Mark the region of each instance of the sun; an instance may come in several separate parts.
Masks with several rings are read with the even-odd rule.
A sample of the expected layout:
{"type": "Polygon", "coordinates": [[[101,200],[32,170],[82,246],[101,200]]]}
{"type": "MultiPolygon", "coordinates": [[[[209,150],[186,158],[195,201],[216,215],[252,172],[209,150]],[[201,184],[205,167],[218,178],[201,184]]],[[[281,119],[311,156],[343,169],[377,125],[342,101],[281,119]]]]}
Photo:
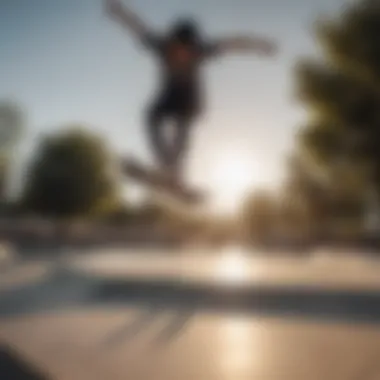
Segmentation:
{"type": "Polygon", "coordinates": [[[244,201],[246,197],[251,191],[255,184],[255,177],[258,173],[253,160],[247,155],[245,155],[241,152],[226,153],[215,159],[213,169],[208,178],[208,185],[213,200],[212,207],[216,212],[229,213],[237,211],[244,201]]]}

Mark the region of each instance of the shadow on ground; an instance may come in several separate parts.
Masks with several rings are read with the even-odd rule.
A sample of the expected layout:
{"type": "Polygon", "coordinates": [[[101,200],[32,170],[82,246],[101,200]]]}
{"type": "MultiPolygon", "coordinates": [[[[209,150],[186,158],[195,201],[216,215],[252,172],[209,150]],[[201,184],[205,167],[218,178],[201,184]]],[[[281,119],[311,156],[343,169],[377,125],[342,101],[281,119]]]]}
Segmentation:
{"type": "Polygon", "coordinates": [[[4,346],[0,346],[0,378],[6,380],[48,380],[49,378],[45,375],[40,372],[25,361],[21,357],[16,351],[4,346]]]}
{"type": "Polygon", "coordinates": [[[121,336],[129,337],[152,321],[158,313],[167,310],[176,310],[178,315],[163,334],[163,340],[181,328],[195,312],[210,311],[225,313],[239,313],[319,320],[344,321],[359,323],[380,323],[380,292],[373,291],[325,290],[301,287],[251,286],[229,287],[212,284],[190,283],[178,280],[149,279],[151,280],[104,278],[67,269],[62,271],[55,271],[51,275],[31,284],[16,287],[0,292],[0,319],[42,313],[49,313],[63,311],[69,309],[79,309],[103,306],[108,307],[117,306],[138,307],[145,311],[129,326],[121,326],[119,330],[107,337],[105,343],[112,344],[121,336]]]}
{"type": "Polygon", "coordinates": [[[124,344],[132,340],[139,335],[144,332],[155,323],[162,322],[163,318],[164,325],[155,336],[153,343],[155,345],[161,346],[169,343],[180,336],[185,330],[193,315],[194,310],[178,310],[173,314],[166,316],[162,309],[154,307],[149,307],[136,315],[134,319],[120,326],[109,333],[101,343],[102,347],[111,348],[120,344],[124,344]]]}

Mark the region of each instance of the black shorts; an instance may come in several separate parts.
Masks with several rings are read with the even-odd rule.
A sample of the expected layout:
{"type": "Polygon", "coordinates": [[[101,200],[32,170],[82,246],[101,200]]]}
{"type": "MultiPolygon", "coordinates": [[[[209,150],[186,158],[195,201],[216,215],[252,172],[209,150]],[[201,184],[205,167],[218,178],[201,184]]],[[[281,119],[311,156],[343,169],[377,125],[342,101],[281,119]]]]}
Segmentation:
{"type": "Polygon", "coordinates": [[[201,108],[200,94],[196,91],[190,89],[182,88],[168,87],[161,91],[153,104],[153,108],[154,108],[165,114],[173,116],[189,116],[196,117],[201,112],[201,108]]]}

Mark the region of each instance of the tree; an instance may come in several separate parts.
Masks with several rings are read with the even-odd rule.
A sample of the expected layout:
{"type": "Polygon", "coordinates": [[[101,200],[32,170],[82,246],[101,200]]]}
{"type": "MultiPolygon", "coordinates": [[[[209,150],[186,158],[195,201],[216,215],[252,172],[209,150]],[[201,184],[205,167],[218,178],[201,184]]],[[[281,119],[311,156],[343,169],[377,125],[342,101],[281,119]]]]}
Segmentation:
{"type": "Polygon", "coordinates": [[[290,237],[305,238],[311,233],[315,235],[320,235],[325,228],[328,222],[329,194],[326,190],[326,184],[323,179],[316,170],[312,170],[305,164],[304,157],[294,153],[287,162],[287,177],[281,189],[279,202],[280,204],[280,222],[280,227],[284,234],[290,237]]]}
{"type": "Polygon", "coordinates": [[[19,140],[22,134],[24,127],[24,115],[23,111],[19,105],[14,102],[3,100],[0,104],[0,152],[6,152],[13,148],[14,146],[19,140]]]}
{"type": "Polygon", "coordinates": [[[13,152],[15,147],[20,140],[24,127],[24,113],[20,106],[13,102],[6,100],[0,101],[0,192],[2,199],[5,195],[6,183],[8,176],[13,152]]]}
{"type": "Polygon", "coordinates": [[[63,132],[48,136],[44,138],[29,168],[23,199],[23,204],[30,210],[47,215],[65,217],[88,216],[109,210],[118,204],[118,188],[115,181],[111,175],[111,166],[110,155],[101,137],[93,135],[81,128],[73,126],[68,128],[63,132]]]}
{"type": "Polygon", "coordinates": [[[248,239],[253,241],[255,243],[263,243],[268,242],[269,239],[273,237],[276,230],[277,220],[277,200],[273,195],[263,190],[257,190],[248,198],[243,208],[243,222],[245,226],[246,232],[248,235],[248,239]]]}
{"type": "Polygon", "coordinates": [[[304,162],[313,170],[318,169],[323,175],[324,180],[328,185],[325,189],[331,196],[330,211],[338,215],[351,210],[351,215],[362,217],[363,204],[368,188],[374,189],[380,196],[380,150],[378,144],[380,135],[380,2],[372,0],[362,0],[351,5],[339,17],[317,21],[315,33],[322,50],[322,57],[318,60],[303,60],[296,67],[297,90],[299,98],[308,111],[309,117],[308,123],[301,130],[297,137],[298,149],[304,162]]]}

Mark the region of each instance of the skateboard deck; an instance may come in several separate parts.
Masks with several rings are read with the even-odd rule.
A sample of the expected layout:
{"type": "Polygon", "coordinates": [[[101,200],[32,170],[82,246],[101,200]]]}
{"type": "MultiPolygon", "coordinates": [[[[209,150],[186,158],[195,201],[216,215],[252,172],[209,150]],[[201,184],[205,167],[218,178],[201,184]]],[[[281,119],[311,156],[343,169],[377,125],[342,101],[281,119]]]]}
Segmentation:
{"type": "Polygon", "coordinates": [[[199,203],[203,198],[203,194],[195,189],[191,189],[182,183],[174,181],[164,172],[154,168],[150,168],[146,165],[141,163],[134,158],[128,157],[122,161],[122,168],[124,173],[139,182],[146,184],[159,190],[163,191],[176,198],[187,203],[199,203]]]}

